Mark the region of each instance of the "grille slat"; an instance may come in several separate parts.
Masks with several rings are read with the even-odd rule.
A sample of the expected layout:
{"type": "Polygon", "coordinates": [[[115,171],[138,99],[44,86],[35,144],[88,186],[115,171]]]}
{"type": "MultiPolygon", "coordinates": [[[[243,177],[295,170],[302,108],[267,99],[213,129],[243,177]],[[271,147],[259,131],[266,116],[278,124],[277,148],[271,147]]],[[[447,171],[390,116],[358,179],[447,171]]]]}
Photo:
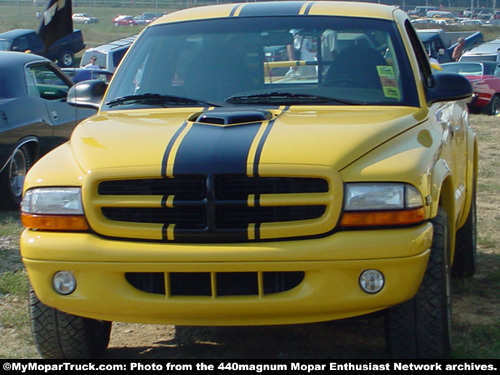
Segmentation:
{"type": "Polygon", "coordinates": [[[219,200],[236,199],[245,199],[248,195],[271,194],[315,193],[328,192],[328,185],[327,181],[322,179],[308,178],[276,177],[263,177],[257,178],[244,176],[237,178],[233,176],[219,176],[216,180],[216,195],[219,200]]]}
{"type": "Polygon", "coordinates": [[[249,223],[254,223],[259,222],[263,223],[296,221],[313,219],[321,216],[325,210],[325,206],[318,205],[314,206],[287,206],[265,207],[246,207],[242,206],[236,207],[228,207],[222,206],[218,211],[216,221],[218,227],[223,228],[246,228],[249,223]]]}
{"type": "Polygon", "coordinates": [[[179,198],[190,199],[200,199],[206,195],[206,186],[203,178],[198,176],[191,177],[168,178],[158,179],[141,179],[104,181],[99,184],[98,193],[101,195],[161,195],[161,196],[174,195],[179,198]]]}
{"type": "Polygon", "coordinates": [[[183,226],[189,226],[194,228],[199,227],[204,227],[206,224],[206,217],[205,210],[201,207],[164,208],[148,208],[126,207],[103,207],[102,210],[103,214],[110,220],[119,221],[145,223],[168,224],[175,224],[183,226]]]}
{"type": "Polygon", "coordinates": [[[151,273],[131,272],[125,274],[126,280],[134,287],[144,292],[156,294],[167,295],[170,297],[181,296],[205,296],[213,298],[227,296],[262,296],[285,292],[296,287],[303,281],[305,273],[300,271],[292,271],[288,272],[262,272],[262,277],[259,277],[259,272],[215,272],[215,285],[212,285],[212,278],[210,272],[173,272],[167,273],[155,272],[151,273]],[[169,285],[169,291],[164,287],[169,285]]]}

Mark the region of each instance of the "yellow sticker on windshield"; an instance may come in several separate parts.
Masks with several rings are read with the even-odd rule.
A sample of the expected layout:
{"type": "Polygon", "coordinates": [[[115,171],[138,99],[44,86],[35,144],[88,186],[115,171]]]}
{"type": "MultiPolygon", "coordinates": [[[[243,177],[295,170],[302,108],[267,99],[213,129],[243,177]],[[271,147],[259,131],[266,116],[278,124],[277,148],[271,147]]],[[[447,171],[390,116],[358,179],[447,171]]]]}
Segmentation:
{"type": "Polygon", "coordinates": [[[384,92],[384,96],[390,98],[400,99],[400,91],[397,84],[392,66],[377,66],[377,70],[382,86],[384,92]]]}

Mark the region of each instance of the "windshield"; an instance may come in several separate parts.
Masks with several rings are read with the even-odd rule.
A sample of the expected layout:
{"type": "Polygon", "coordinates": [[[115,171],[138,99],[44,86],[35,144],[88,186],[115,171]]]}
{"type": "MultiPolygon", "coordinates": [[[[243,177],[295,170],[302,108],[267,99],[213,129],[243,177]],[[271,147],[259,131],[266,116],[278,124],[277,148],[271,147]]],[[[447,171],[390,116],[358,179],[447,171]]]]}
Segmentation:
{"type": "Polygon", "coordinates": [[[415,84],[407,58],[393,22],[361,18],[320,16],[292,17],[226,18],[155,25],[145,30],[120,68],[104,100],[103,110],[163,106],[190,106],[208,103],[219,106],[266,105],[389,105],[418,105],[415,84]],[[183,100],[171,100],[178,96],[183,100]],[[168,98],[164,102],[160,97],[168,98]]]}
{"type": "Polygon", "coordinates": [[[8,40],[0,39],[0,50],[6,51],[10,49],[10,41],[8,40]]]}
{"type": "Polygon", "coordinates": [[[462,74],[463,75],[475,76],[479,76],[483,75],[483,65],[479,63],[451,63],[449,64],[442,64],[442,70],[444,71],[462,74]]]}

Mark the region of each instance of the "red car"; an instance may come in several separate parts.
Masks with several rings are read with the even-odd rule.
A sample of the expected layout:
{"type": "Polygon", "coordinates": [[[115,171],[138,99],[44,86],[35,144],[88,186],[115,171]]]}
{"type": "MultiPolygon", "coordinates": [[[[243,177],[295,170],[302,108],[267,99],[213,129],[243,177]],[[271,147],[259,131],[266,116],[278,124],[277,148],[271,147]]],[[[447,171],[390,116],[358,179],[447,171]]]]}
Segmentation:
{"type": "Polygon", "coordinates": [[[467,77],[473,86],[474,92],[473,97],[469,104],[469,110],[473,113],[482,113],[495,116],[500,114],[500,62],[494,62],[487,61],[483,62],[464,62],[446,63],[441,65],[443,71],[459,73],[467,77]]]}
{"type": "Polygon", "coordinates": [[[112,21],[115,26],[128,26],[135,25],[134,18],[133,16],[125,15],[120,15],[116,17],[112,19],[112,21]]]}

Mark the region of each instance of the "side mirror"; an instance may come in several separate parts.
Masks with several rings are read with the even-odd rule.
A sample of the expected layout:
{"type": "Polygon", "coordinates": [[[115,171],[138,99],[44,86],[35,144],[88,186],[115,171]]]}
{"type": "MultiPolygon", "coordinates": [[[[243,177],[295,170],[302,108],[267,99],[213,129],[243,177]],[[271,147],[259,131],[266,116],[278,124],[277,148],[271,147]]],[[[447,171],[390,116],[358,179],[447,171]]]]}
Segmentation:
{"type": "Polygon", "coordinates": [[[108,86],[106,83],[101,80],[87,80],[78,83],[71,87],[68,93],[67,98],[67,102],[71,105],[78,107],[83,107],[88,108],[99,109],[105,92],[108,86]]]}
{"type": "Polygon", "coordinates": [[[471,97],[473,93],[473,89],[469,80],[465,76],[455,73],[434,72],[431,81],[432,82],[431,86],[426,88],[426,95],[427,103],[429,106],[437,102],[462,100],[471,97]]]}

